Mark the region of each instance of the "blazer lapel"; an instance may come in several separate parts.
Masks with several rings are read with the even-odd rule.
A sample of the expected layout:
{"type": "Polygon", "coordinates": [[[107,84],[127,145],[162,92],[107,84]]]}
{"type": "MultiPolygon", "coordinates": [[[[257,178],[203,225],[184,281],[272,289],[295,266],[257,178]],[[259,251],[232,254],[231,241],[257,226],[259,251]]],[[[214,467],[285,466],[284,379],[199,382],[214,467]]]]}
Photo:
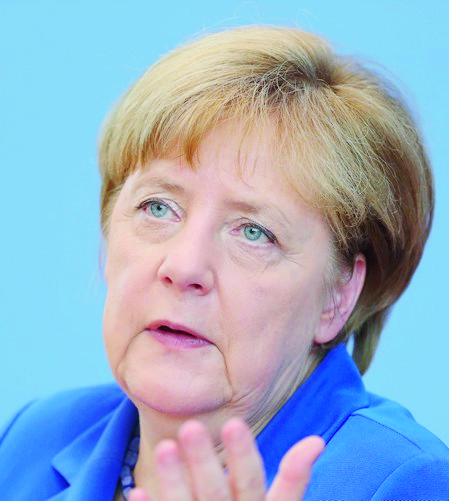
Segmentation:
{"type": "Polygon", "coordinates": [[[137,421],[137,411],[134,405],[126,398],[112,413],[106,416],[92,426],[63,449],[53,458],[52,466],[65,480],[68,484],[66,489],[48,499],[48,501],[83,501],[112,500],[115,490],[124,454],[132,431],[137,421]]]}

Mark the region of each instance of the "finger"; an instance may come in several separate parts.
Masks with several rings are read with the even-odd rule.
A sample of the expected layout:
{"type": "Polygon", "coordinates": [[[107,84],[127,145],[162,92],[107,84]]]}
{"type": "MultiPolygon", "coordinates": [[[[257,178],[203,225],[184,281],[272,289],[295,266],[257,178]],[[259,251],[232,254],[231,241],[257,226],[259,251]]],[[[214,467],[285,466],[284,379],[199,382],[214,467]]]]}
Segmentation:
{"type": "Polygon", "coordinates": [[[158,500],[165,501],[190,501],[194,498],[190,493],[190,488],[185,476],[179,446],[174,440],[162,440],[155,449],[155,463],[156,481],[158,489],[158,500]]]}
{"type": "Polygon", "coordinates": [[[265,477],[263,463],[250,430],[244,422],[237,418],[233,418],[224,425],[222,432],[222,436],[225,447],[229,472],[229,482],[234,498],[240,501],[255,501],[265,499],[265,477]]]}
{"type": "Polygon", "coordinates": [[[195,500],[203,501],[231,501],[231,495],[223,468],[214,450],[210,436],[203,424],[198,421],[188,421],[181,426],[178,435],[179,440],[189,471],[192,483],[192,488],[195,500]]]}
{"type": "Polygon", "coordinates": [[[282,460],[277,474],[270,489],[267,497],[267,501],[297,501],[303,497],[310,479],[313,464],[324,449],[324,442],[320,437],[314,436],[310,436],[300,441],[288,451],[282,460]]]}
{"type": "Polygon", "coordinates": [[[139,488],[135,488],[130,491],[128,501],[151,501],[150,497],[143,489],[139,488]]]}

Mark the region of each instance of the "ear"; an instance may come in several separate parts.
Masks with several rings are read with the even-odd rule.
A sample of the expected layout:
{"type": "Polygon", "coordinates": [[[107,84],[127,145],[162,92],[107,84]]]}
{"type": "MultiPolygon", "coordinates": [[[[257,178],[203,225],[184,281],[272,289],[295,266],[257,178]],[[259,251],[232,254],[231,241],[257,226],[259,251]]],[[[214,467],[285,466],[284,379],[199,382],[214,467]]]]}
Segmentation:
{"type": "Polygon", "coordinates": [[[354,309],[364,284],[366,272],[366,259],[362,254],[358,254],[355,258],[352,273],[345,271],[338,279],[329,295],[327,302],[321,315],[320,322],[314,337],[315,344],[324,344],[333,340],[341,330],[354,309]]]}

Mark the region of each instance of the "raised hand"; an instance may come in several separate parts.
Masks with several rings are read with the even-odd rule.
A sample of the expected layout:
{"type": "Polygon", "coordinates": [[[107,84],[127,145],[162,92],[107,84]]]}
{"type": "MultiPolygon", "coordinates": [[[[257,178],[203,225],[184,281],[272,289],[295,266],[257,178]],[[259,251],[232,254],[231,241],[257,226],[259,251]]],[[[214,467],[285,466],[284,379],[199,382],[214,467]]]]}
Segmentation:
{"type": "Polygon", "coordinates": [[[324,441],[319,437],[308,437],[298,443],[287,452],[282,461],[278,472],[267,494],[266,490],[263,463],[250,430],[242,420],[234,418],[227,422],[222,431],[222,438],[226,454],[228,471],[225,472],[217,455],[214,450],[210,436],[205,427],[199,421],[189,421],[182,426],[178,435],[178,441],[164,440],[156,448],[156,475],[158,487],[158,496],[155,500],[138,487],[131,492],[129,501],[271,501],[301,501],[308,484],[313,464],[324,448],[324,441]]]}

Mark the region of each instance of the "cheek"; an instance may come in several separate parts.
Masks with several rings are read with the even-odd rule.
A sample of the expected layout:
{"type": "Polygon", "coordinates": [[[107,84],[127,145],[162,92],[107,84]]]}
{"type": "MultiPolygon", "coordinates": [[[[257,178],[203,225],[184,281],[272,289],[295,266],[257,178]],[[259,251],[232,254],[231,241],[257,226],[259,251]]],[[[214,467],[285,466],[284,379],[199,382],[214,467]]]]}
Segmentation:
{"type": "Polygon", "coordinates": [[[155,272],[151,265],[155,262],[152,255],[148,255],[148,251],[137,244],[131,230],[126,226],[118,228],[111,237],[107,249],[108,255],[106,266],[108,289],[108,301],[115,304],[116,308],[121,309],[137,300],[144,292],[155,272]]]}
{"type": "Polygon", "coordinates": [[[320,307],[323,298],[321,288],[314,280],[307,280],[291,279],[292,274],[276,273],[272,276],[245,281],[246,287],[235,287],[224,318],[232,319],[232,332],[237,333],[230,343],[233,353],[241,365],[246,365],[250,370],[252,363],[248,365],[248,361],[268,367],[271,372],[277,365],[281,365],[286,361],[304,353],[311,346],[316,327],[320,318],[320,307]]]}
{"type": "Polygon", "coordinates": [[[112,369],[115,370],[118,361],[122,358],[127,346],[129,342],[130,334],[129,316],[127,310],[127,305],[119,298],[113,289],[109,286],[104,309],[103,320],[103,337],[107,355],[112,369]]]}
{"type": "Polygon", "coordinates": [[[143,266],[137,256],[133,259],[129,259],[129,252],[123,246],[119,247],[110,247],[110,252],[107,264],[108,286],[103,318],[103,333],[106,350],[111,365],[123,356],[132,337],[142,326],[137,323],[142,317],[139,313],[144,307],[145,295],[148,279],[148,268],[143,266]]]}
{"type": "Polygon", "coordinates": [[[137,263],[133,266],[120,269],[120,273],[115,273],[111,275],[109,280],[104,315],[104,319],[109,326],[113,320],[122,325],[127,323],[135,317],[135,312],[139,309],[140,305],[144,300],[147,278],[143,272],[139,272],[140,268],[137,263]]]}
{"type": "Polygon", "coordinates": [[[294,329],[298,332],[309,332],[319,315],[322,298],[321,287],[317,286],[316,281],[303,277],[296,278],[293,273],[275,273],[262,280],[255,280],[241,291],[236,303],[240,305],[241,317],[245,323],[253,324],[256,330],[266,330],[272,329],[284,333],[284,337],[288,337],[289,332],[294,329]]]}

